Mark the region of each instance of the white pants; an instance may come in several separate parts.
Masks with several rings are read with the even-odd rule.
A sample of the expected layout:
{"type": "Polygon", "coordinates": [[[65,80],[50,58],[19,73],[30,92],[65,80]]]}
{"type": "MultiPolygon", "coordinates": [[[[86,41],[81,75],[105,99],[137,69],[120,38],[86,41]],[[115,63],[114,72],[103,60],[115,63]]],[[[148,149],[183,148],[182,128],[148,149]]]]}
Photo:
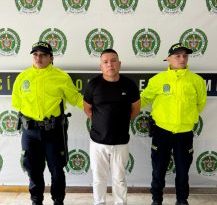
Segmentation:
{"type": "Polygon", "coordinates": [[[127,185],[125,175],[125,168],[128,162],[129,156],[129,149],[128,144],[120,145],[107,145],[96,143],[90,140],[90,162],[93,175],[93,189],[94,205],[102,205],[106,204],[106,200],[107,184],[109,174],[111,171],[112,181],[112,192],[114,199],[114,205],[127,205],[127,185]]]}

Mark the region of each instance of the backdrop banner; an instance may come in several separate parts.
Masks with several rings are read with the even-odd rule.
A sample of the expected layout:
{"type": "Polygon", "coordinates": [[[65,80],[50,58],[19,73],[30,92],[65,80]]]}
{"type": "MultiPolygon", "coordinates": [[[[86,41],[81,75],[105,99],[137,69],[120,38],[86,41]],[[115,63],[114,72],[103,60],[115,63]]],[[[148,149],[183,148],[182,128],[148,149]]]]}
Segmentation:
{"type": "MultiPolygon", "coordinates": [[[[190,170],[190,185],[197,187],[216,187],[217,183],[217,129],[215,124],[217,120],[217,116],[215,112],[217,101],[217,82],[217,73],[197,73],[203,77],[207,85],[208,100],[206,108],[199,118],[199,122],[194,126],[194,158],[192,166],[190,170]]],[[[11,90],[15,78],[19,72],[0,72],[0,97],[1,101],[0,114],[0,185],[28,185],[28,177],[22,165],[21,134],[15,128],[17,124],[17,112],[11,106],[11,90]]],[[[68,132],[69,140],[69,161],[65,169],[68,186],[91,186],[92,180],[92,174],[90,169],[89,150],[89,132],[91,123],[82,110],[67,104],[67,108],[66,112],[71,112],[72,116],[69,120],[69,128],[68,132]]],[[[130,128],[130,152],[129,159],[126,170],[128,181],[128,185],[134,187],[149,187],[151,176],[151,140],[148,136],[145,117],[150,114],[150,108],[142,110],[135,119],[131,121],[130,128]]],[[[79,91],[83,93],[87,83],[90,79],[100,72],[75,72],[71,71],[69,74],[79,91]]],[[[140,90],[145,88],[150,77],[157,73],[149,71],[150,72],[122,72],[122,74],[127,76],[136,82],[140,90]]],[[[173,156],[171,156],[171,160],[168,167],[166,179],[168,186],[174,186],[175,170],[173,156]]],[[[50,177],[47,167],[45,173],[45,177],[46,185],[50,185],[50,177]]]]}

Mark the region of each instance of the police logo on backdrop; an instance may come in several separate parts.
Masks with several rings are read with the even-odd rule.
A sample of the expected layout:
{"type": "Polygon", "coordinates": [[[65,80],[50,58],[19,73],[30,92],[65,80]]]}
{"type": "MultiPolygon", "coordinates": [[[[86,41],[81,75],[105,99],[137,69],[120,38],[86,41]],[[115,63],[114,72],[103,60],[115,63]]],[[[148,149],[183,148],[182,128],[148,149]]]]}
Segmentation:
{"type": "Polygon", "coordinates": [[[3,164],[3,159],[1,155],[0,156],[0,172],[2,170],[3,164]]]}
{"type": "Polygon", "coordinates": [[[1,30],[0,28],[0,54],[5,56],[14,55],[18,54],[20,47],[20,38],[18,34],[13,30],[9,28],[4,29],[3,27],[1,30]]]}
{"type": "Polygon", "coordinates": [[[85,12],[88,10],[90,4],[90,0],[62,0],[63,5],[66,12],[76,13],[80,13],[85,12]]]}
{"type": "Polygon", "coordinates": [[[113,38],[111,34],[106,30],[101,28],[97,28],[89,32],[86,38],[86,42],[85,40],[87,50],[90,56],[95,56],[99,57],[102,51],[108,48],[113,48],[113,38]]]}
{"type": "Polygon", "coordinates": [[[131,174],[132,171],[134,167],[134,161],[135,161],[133,156],[130,152],[129,155],[129,159],[126,167],[125,168],[126,172],[128,175],[131,174]]]}
{"type": "Polygon", "coordinates": [[[197,159],[196,164],[197,170],[200,175],[211,176],[215,175],[217,172],[217,153],[213,151],[207,151],[202,153],[201,153],[197,159]]]}
{"type": "Polygon", "coordinates": [[[203,127],[203,121],[200,115],[199,118],[198,123],[196,123],[193,129],[194,136],[197,137],[200,135],[203,127]]]}
{"type": "Polygon", "coordinates": [[[110,4],[112,8],[112,10],[116,13],[130,13],[134,12],[137,6],[138,2],[138,0],[110,0],[110,4]]]}
{"type": "Polygon", "coordinates": [[[65,168],[68,173],[75,174],[75,175],[86,174],[88,172],[90,165],[90,161],[89,156],[84,150],[78,149],[79,150],[74,149],[69,152],[69,160],[66,167],[65,168]]]}
{"type": "Polygon", "coordinates": [[[7,136],[17,136],[17,134],[21,133],[19,132],[21,131],[17,130],[18,118],[18,113],[14,111],[8,110],[3,112],[0,115],[0,134],[7,136]]]}
{"type": "Polygon", "coordinates": [[[185,6],[186,2],[186,0],[158,0],[158,5],[160,9],[163,13],[168,13],[172,14],[177,13],[181,13],[183,10],[185,6]]]}
{"type": "Polygon", "coordinates": [[[36,13],[40,11],[41,9],[43,0],[15,0],[16,5],[17,9],[21,12],[28,13],[36,13]]]}
{"type": "Polygon", "coordinates": [[[206,0],[206,4],[208,9],[211,13],[215,13],[216,15],[217,11],[217,0],[206,0]]]}
{"type": "Polygon", "coordinates": [[[204,55],[205,52],[207,47],[208,41],[206,34],[201,30],[199,29],[192,29],[194,28],[186,30],[183,34],[182,34],[180,38],[180,42],[184,44],[187,47],[192,49],[193,51],[194,52],[190,55],[193,57],[201,56],[204,55]]]}
{"type": "Polygon", "coordinates": [[[150,112],[146,111],[142,112],[140,112],[140,114],[136,116],[133,120],[131,120],[130,124],[131,130],[134,135],[137,135],[143,137],[147,137],[149,133],[148,132],[148,117],[150,116],[150,112]]]}
{"type": "Polygon", "coordinates": [[[152,29],[148,28],[149,29],[142,29],[136,32],[136,33],[133,38],[132,43],[133,49],[136,56],[147,57],[152,57],[156,55],[160,47],[160,38],[157,32],[152,29]]]}
{"type": "Polygon", "coordinates": [[[60,30],[56,28],[52,29],[50,28],[43,31],[43,32],[40,36],[39,40],[42,41],[44,41],[48,43],[52,46],[53,51],[53,55],[55,56],[62,55],[64,54],[67,46],[67,40],[65,34],[60,30]]]}
{"type": "Polygon", "coordinates": [[[166,174],[169,175],[175,173],[175,164],[173,155],[171,154],[169,163],[167,169],[166,174]]]}

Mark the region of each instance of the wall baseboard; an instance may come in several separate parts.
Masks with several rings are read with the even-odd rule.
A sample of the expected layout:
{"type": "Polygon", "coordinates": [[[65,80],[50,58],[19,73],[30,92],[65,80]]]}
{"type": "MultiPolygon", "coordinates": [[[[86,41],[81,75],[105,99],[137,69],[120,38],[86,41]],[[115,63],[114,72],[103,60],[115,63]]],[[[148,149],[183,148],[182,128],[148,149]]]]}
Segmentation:
{"type": "MultiPolygon", "coordinates": [[[[190,194],[217,194],[217,188],[213,187],[194,187],[190,188],[190,194]]],[[[10,185],[12,186],[7,185],[3,185],[1,186],[0,187],[0,192],[28,192],[28,186],[16,186],[10,185]]],[[[87,187],[83,186],[69,186],[71,187],[66,187],[66,193],[92,193],[92,187],[88,186],[87,187]]],[[[128,187],[128,193],[150,193],[149,188],[150,187],[128,187]]],[[[175,194],[175,190],[174,187],[167,187],[164,189],[164,193],[169,194],[175,194]]],[[[45,192],[49,192],[50,188],[51,187],[46,187],[45,190],[45,192]]],[[[111,187],[108,187],[108,192],[111,193],[111,187]]]]}

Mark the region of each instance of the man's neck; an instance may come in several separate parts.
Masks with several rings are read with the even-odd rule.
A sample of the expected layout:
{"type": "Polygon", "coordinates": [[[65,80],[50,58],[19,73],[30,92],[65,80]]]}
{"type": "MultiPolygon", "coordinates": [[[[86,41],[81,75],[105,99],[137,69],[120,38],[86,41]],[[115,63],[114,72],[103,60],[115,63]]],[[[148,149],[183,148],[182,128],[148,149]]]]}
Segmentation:
{"type": "Polygon", "coordinates": [[[120,79],[120,75],[113,76],[111,77],[103,75],[104,80],[111,82],[116,82],[120,79]]]}
{"type": "Polygon", "coordinates": [[[177,68],[173,68],[175,67],[170,66],[170,69],[173,70],[181,70],[186,69],[186,67],[182,68],[183,67],[177,68]]]}

